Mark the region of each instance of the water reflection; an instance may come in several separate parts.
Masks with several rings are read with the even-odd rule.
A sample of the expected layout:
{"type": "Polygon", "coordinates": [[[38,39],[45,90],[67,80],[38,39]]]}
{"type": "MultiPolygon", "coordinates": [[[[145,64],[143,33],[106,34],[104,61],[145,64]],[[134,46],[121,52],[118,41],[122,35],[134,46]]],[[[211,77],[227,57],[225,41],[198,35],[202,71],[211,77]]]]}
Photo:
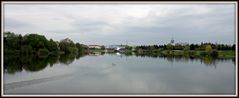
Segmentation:
{"type": "Polygon", "coordinates": [[[86,54],[63,54],[61,55],[52,55],[44,56],[26,55],[5,55],[4,58],[4,72],[11,74],[13,74],[17,72],[21,72],[23,69],[29,72],[34,72],[42,70],[48,66],[48,64],[51,68],[54,64],[59,63],[61,63],[65,65],[69,65],[70,63],[74,62],[75,59],[78,59],[84,56],[86,54]]]}
{"type": "MultiPolygon", "coordinates": [[[[13,55],[8,55],[4,56],[4,69],[6,73],[13,74],[17,72],[21,72],[23,69],[29,72],[34,72],[42,70],[48,66],[48,64],[51,68],[54,64],[60,63],[66,65],[68,65],[86,55],[94,56],[98,56],[105,55],[106,53],[104,52],[92,52],[94,53],[82,54],[84,53],[76,54],[71,54],[53,55],[43,56],[25,55],[15,56],[17,55],[11,56],[13,55]]],[[[230,60],[235,64],[235,59],[221,59],[215,58],[208,56],[201,58],[203,57],[199,57],[181,56],[170,56],[146,54],[136,54],[132,52],[126,53],[120,53],[116,52],[118,53],[108,53],[106,54],[109,55],[114,55],[122,57],[126,57],[126,61],[128,56],[134,56],[144,58],[164,59],[172,63],[184,62],[184,63],[196,61],[200,61],[202,63],[207,66],[215,67],[216,69],[216,66],[218,63],[230,60]]],[[[116,64],[112,62],[112,66],[116,66],[116,64]]]]}
{"type": "Polygon", "coordinates": [[[135,54],[132,52],[128,53],[125,53],[124,56],[133,56],[135,55],[137,57],[148,57],[153,58],[157,59],[155,58],[165,59],[169,62],[174,63],[175,61],[175,63],[179,62],[183,62],[188,63],[186,62],[200,61],[207,66],[211,66],[216,67],[217,64],[221,62],[227,61],[231,61],[230,60],[234,63],[235,66],[235,58],[233,59],[219,58],[215,58],[210,56],[200,57],[182,56],[168,56],[157,54],[137,54],[137,53],[135,54]]]}
{"type": "Polygon", "coordinates": [[[59,62],[65,64],[65,65],[69,65],[71,63],[75,60],[76,56],[75,54],[62,54],[64,55],[60,55],[59,62]]]}
{"type": "Polygon", "coordinates": [[[5,74],[4,85],[6,94],[96,94],[94,93],[101,94],[234,94],[235,92],[235,71],[235,67],[229,65],[233,65],[231,59],[219,59],[208,57],[203,58],[187,57],[181,57],[150,55],[137,55],[133,53],[98,53],[87,54],[89,56],[84,57],[86,54],[70,54],[40,57],[30,56],[11,56],[13,57],[5,56],[4,60],[8,62],[4,62],[5,67],[5,72],[11,72],[15,75],[5,74]],[[24,70],[30,71],[32,73],[24,72],[24,70]],[[50,66],[54,66],[53,68],[49,68],[50,66]],[[41,71],[35,73],[36,70],[41,71]],[[57,66],[62,65],[64,66],[57,66]]]}

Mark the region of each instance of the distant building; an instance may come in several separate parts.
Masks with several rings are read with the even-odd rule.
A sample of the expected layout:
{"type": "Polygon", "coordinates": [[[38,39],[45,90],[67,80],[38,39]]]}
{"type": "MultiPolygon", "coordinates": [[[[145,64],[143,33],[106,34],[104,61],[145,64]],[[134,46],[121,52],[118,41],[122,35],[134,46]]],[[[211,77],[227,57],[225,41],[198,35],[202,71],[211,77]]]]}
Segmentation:
{"type": "Polygon", "coordinates": [[[126,45],[110,45],[105,47],[107,48],[105,49],[110,50],[121,51],[125,51],[126,49],[126,45]]]}
{"type": "Polygon", "coordinates": [[[91,49],[101,49],[101,46],[99,45],[89,45],[87,46],[91,49]]]}

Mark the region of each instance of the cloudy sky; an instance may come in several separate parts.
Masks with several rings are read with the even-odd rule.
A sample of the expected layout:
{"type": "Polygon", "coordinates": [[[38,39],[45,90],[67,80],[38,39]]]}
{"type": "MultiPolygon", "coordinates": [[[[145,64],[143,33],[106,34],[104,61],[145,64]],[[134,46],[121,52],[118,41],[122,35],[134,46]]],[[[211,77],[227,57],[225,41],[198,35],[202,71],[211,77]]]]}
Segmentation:
{"type": "Polygon", "coordinates": [[[126,44],[126,42],[131,45],[161,44],[165,44],[169,42],[173,36],[176,43],[185,42],[192,43],[211,42],[216,43],[234,44],[235,26],[235,4],[164,4],[160,4],[4,4],[4,31],[9,31],[24,35],[28,33],[36,33],[45,35],[48,39],[51,38],[54,40],[59,41],[65,38],[69,38],[76,42],[87,44],[98,44],[102,45],[117,44],[126,44]]]}

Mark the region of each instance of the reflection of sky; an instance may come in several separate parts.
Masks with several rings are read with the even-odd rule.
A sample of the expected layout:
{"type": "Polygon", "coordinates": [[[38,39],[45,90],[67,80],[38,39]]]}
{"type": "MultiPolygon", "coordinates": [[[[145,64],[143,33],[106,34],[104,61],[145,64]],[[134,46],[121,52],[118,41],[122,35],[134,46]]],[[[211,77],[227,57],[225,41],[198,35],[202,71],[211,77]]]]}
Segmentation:
{"type": "MultiPolygon", "coordinates": [[[[79,59],[67,66],[55,66],[47,68],[40,72],[34,73],[27,73],[23,75],[17,77],[23,77],[27,75],[37,76],[42,75],[52,75],[68,73],[73,72],[73,75],[70,77],[66,77],[60,80],[51,81],[27,86],[21,88],[17,88],[13,90],[9,90],[8,93],[56,93],[58,94],[71,93],[77,94],[94,93],[145,93],[168,94],[179,93],[193,94],[198,93],[219,94],[223,94],[227,93],[232,94],[234,91],[234,67],[232,61],[226,61],[217,63],[217,67],[208,67],[199,61],[177,62],[173,63],[169,62],[165,59],[153,58],[145,58],[130,56],[132,57],[125,57],[105,55],[103,56],[87,56],[79,59]]],[[[18,76],[16,75],[11,77],[18,76]]]]}

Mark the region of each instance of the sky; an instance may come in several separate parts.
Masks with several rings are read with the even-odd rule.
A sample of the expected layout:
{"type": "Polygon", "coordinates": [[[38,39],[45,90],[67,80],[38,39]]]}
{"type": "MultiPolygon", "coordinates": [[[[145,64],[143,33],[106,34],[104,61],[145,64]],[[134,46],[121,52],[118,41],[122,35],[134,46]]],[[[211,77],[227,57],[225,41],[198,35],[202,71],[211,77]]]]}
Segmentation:
{"type": "Polygon", "coordinates": [[[9,31],[23,35],[31,33],[35,33],[43,35],[48,39],[52,38],[54,40],[59,41],[65,38],[69,38],[75,42],[90,45],[90,44],[107,45],[117,44],[140,45],[165,44],[169,43],[172,38],[175,40],[175,43],[196,43],[207,42],[229,44],[235,44],[235,4],[162,4],[164,3],[145,4],[74,4],[10,4],[4,3],[4,31],[9,31]]]}

